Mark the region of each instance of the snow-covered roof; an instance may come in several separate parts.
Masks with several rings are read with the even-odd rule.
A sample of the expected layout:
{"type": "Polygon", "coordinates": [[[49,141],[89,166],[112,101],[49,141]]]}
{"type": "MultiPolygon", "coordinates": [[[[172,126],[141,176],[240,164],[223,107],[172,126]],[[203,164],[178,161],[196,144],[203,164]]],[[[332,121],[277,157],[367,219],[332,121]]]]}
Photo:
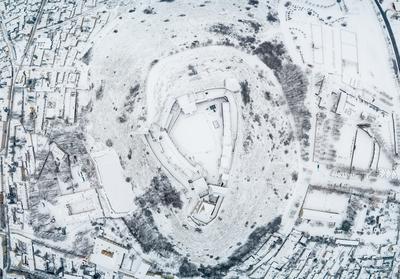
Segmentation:
{"type": "Polygon", "coordinates": [[[210,220],[213,212],[215,208],[215,205],[212,204],[207,202],[203,201],[200,206],[198,210],[194,215],[195,218],[200,221],[204,223],[208,223],[210,220]]]}
{"type": "Polygon", "coordinates": [[[190,95],[184,95],[179,97],[178,96],[177,100],[180,107],[185,114],[191,114],[197,110],[195,99],[190,95]]]}
{"type": "Polygon", "coordinates": [[[303,208],[302,211],[302,218],[305,219],[316,221],[329,222],[337,223],[341,221],[342,219],[340,214],[331,212],[322,211],[310,209],[303,208]]]}
{"type": "Polygon", "coordinates": [[[98,237],[95,242],[95,244],[92,255],[90,257],[90,262],[91,262],[103,268],[103,269],[117,271],[120,267],[122,263],[124,257],[128,250],[121,246],[116,244],[109,240],[104,238],[98,237]]]}

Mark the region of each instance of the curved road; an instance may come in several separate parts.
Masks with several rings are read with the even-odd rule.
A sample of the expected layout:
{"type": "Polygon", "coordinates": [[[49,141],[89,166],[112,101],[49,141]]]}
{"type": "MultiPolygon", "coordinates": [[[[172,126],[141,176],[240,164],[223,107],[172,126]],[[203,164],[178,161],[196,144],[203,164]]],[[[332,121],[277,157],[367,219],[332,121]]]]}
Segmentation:
{"type": "Polygon", "coordinates": [[[382,8],[378,0],[374,0],[374,1],[378,8],[383,19],[388,33],[390,38],[395,56],[396,60],[397,68],[396,75],[397,79],[400,72],[400,57],[399,52],[395,38],[389,21],[387,17],[386,13],[382,8]]]}

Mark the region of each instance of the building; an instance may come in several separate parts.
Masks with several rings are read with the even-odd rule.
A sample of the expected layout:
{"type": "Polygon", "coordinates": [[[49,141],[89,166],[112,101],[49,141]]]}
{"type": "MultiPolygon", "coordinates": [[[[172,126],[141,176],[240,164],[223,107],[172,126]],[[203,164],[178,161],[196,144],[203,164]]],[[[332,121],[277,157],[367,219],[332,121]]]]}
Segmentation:
{"type": "Polygon", "coordinates": [[[95,240],[95,245],[91,256],[90,257],[89,261],[95,264],[100,269],[110,274],[110,276],[114,272],[119,270],[128,251],[125,247],[105,238],[99,237],[95,240]]]}

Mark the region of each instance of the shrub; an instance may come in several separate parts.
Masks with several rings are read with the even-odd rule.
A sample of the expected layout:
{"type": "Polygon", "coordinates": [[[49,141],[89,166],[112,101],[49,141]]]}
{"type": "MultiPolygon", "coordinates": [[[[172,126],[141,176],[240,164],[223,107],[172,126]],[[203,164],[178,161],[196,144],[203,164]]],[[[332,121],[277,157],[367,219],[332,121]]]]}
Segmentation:
{"type": "Polygon", "coordinates": [[[241,95],[243,103],[246,105],[251,101],[250,95],[250,91],[249,87],[248,82],[247,80],[240,82],[241,91],[241,95]]]}

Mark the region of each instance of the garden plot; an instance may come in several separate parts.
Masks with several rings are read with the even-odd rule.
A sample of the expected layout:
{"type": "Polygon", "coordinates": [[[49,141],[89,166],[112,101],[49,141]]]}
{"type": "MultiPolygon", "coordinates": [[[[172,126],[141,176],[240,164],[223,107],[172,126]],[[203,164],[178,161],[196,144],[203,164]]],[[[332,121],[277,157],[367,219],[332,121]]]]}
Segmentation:
{"type": "Polygon", "coordinates": [[[354,224],[352,231],[356,237],[367,243],[382,244],[389,243],[395,239],[396,239],[397,235],[399,219],[398,220],[399,208],[397,203],[387,201],[386,197],[379,196],[375,195],[372,199],[364,198],[357,199],[357,203],[352,205],[357,211],[354,220],[354,224]]]}
{"type": "Polygon", "coordinates": [[[311,32],[313,44],[313,62],[317,64],[323,64],[324,62],[324,56],[323,41],[322,26],[318,25],[311,24],[311,32]]]}
{"type": "Polygon", "coordinates": [[[347,9],[340,8],[340,3],[318,4],[308,1],[291,1],[282,3],[279,11],[282,27],[288,31],[284,34],[288,50],[296,63],[305,65],[310,64],[316,70],[340,75],[343,83],[353,87],[374,87],[384,91],[390,96],[394,97],[397,91],[392,63],[391,54],[387,51],[392,47],[386,43],[386,32],[379,21],[374,9],[375,1],[351,1],[346,3],[347,9]],[[345,10],[352,10],[351,17],[345,10]]]}
{"type": "Polygon", "coordinates": [[[347,215],[347,211],[349,200],[349,195],[332,190],[312,187],[308,191],[304,200],[302,208],[300,212],[300,217],[299,230],[306,231],[314,235],[333,235],[336,228],[340,228],[347,215]]]}
{"type": "Polygon", "coordinates": [[[305,209],[322,212],[333,213],[337,214],[342,215],[346,212],[348,201],[348,196],[341,193],[325,190],[312,189],[308,191],[303,204],[303,210],[305,209]]]}
{"type": "Polygon", "coordinates": [[[342,81],[350,85],[350,86],[357,87],[358,85],[359,63],[358,62],[358,50],[357,37],[356,33],[344,30],[340,30],[341,55],[342,75],[342,81]]]}
{"type": "Polygon", "coordinates": [[[102,217],[102,213],[100,205],[98,199],[96,191],[94,189],[90,189],[82,192],[78,192],[73,194],[63,195],[57,198],[57,205],[51,205],[51,211],[56,219],[61,223],[74,224],[79,224],[93,220],[97,218],[102,217]]]}
{"type": "Polygon", "coordinates": [[[371,136],[365,131],[361,129],[357,129],[357,133],[356,140],[354,147],[352,163],[352,168],[364,170],[368,170],[373,168],[373,166],[377,167],[377,163],[379,154],[379,147],[371,136]]]}
{"type": "Polygon", "coordinates": [[[348,167],[350,167],[351,162],[351,158],[354,146],[354,142],[356,138],[356,126],[355,128],[353,124],[345,123],[341,129],[341,133],[339,141],[335,142],[335,150],[337,150],[337,154],[336,163],[341,166],[348,167]]]}

